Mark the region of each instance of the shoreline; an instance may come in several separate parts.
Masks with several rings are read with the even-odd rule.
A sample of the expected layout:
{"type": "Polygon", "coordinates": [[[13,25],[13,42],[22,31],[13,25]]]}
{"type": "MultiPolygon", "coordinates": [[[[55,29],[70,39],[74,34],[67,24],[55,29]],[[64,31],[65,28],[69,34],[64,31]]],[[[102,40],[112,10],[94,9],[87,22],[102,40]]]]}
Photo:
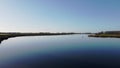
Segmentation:
{"type": "Polygon", "coordinates": [[[95,37],[108,38],[120,38],[120,35],[112,34],[95,34],[91,35],[88,35],[88,37],[95,37]]]}
{"type": "Polygon", "coordinates": [[[97,33],[89,35],[87,36],[90,37],[96,37],[109,38],[120,38],[120,31],[107,31],[103,32],[104,31],[97,33]]]}
{"type": "Polygon", "coordinates": [[[4,40],[6,40],[10,38],[16,37],[29,36],[48,36],[61,35],[67,35],[78,34],[80,33],[0,33],[0,43],[4,40]]]}

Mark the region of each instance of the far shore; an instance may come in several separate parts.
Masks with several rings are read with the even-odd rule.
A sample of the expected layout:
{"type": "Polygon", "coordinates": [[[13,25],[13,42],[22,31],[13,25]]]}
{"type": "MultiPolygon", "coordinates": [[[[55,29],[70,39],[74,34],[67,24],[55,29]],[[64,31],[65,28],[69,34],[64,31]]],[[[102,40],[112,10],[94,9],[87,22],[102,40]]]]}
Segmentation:
{"type": "Polygon", "coordinates": [[[105,32],[101,32],[89,35],[87,36],[90,37],[97,37],[110,38],[120,38],[120,31],[107,31],[105,32]]]}
{"type": "Polygon", "coordinates": [[[13,33],[5,32],[7,33],[3,32],[0,32],[0,43],[4,40],[5,40],[9,38],[17,37],[28,36],[48,36],[61,35],[68,35],[77,34],[81,34],[79,33],[71,33],[73,32],[69,33],[51,33],[47,32],[33,33],[24,33],[12,32],[13,33]]]}
{"type": "Polygon", "coordinates": [[[77,34],[79,33],[47,33],[49,32],[44,33],[40,32],[42,33],[17,33],[13,32],[15,33],[0,33],[0,38],[6,38],[13,37],[26,36],[45,36],[58,35],[66,35],[77,34]]]}
{"type": "Polygon", "coordinates": [[[61,35],[67,35],[80,34],[88,34],[88,37],[102,37],[107,38],[105,37],[114,38],[120,38],[120,31],[106,31],[106,32],[92,33],[76,33],[72,32],[64,33],[54,33],[46,32],[32,33],[27,33],[13,32],[0,32],[0,44],[1,42],[1,41],[5,40],[9,38],[17,37],[26,36],[48,36],[61,35]]]}
{"type": "Polygon", "coordinates": [[[117,35],[113,34],[115,35],[111,34],[113,35],[109,34],[103,34],[95,35],[97,34],[93,35],[89,35],[89,37],[99,37],[110,38],[110,37],[113,38],[120,38],[120,35],[117,35]]]}

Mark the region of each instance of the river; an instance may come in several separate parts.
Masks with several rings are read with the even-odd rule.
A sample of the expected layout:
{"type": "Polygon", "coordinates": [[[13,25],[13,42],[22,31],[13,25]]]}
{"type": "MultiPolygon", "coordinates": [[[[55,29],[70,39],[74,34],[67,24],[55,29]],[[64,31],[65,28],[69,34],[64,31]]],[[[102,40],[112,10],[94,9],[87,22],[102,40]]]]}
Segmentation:
{"type": "Polygon", "coordinates": [[[10,38],[7,40],[2,41],[2,42],[0,45],[0,68],[120,68],[120,39],[118,38],[97,38],[87,37],[87,35],[61,35],[57,36],[33,36],[10,38]]]}

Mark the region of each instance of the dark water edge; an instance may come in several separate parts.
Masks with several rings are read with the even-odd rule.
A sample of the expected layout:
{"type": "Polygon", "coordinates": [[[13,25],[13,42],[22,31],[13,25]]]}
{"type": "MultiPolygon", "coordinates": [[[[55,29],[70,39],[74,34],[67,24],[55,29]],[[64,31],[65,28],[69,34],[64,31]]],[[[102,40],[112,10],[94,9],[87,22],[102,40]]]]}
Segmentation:
{"type": "MultiPolygon", "coordinates": [[[[0,68],[120,68],[120,46],[119,39],[112,39],[90,38],[82,36],[80,36],[71,39],[71,37],[67,36],[69,37],[61,36],[56,38],[56,36],[52,36],[54,37],[49,37],[48,36],[49,40],[45,40],[44,44],[49,45],[46,47],[53,47],[48,49],[48,51],[43,49],[44,50],[41,50],[42,48],[37,46],[42,46],[41,45],[41,43],[43,43],[42,39],[47,38],[47,37],[45,37],[41,38],[38,42],[38,44],[35,44],[35,42],[33,40],[36,38],[30,38],[33,42],[32,48],[30,48],[30,45],[26,44],[27,45],[23,45],[26,43],[21,43],[22,44],[20,45],[16,45],[14,46],[18,46],[21,48],[16,48],[16,54],[17,56],[9,60],[12,60],[6,63],[6,60],[5,63],[1,61],[0,62],[0,68]],[[22,52],[23,54],[21,55],[20,56],[18,50],[24,48],[23,46],[29,47],[24,49],[27,49],[28,49],[26,53],[24,55],[24,50],[22,52]],[[37,47],[38,48],[38,53],[37,53],[33,51],[37,50],[33,47],[37,47]],[[56,50],[53,50],[57,47],[59,48],[56,50]],[[72,48],[67,50],[66,49],[70,47],[72,48]],[[34,52],[35,53],[30,54],[28,54],[32,52],[34,52]],[[47,42],[50,41],[52,42],[47,42]],[[118,41],[117,43],[115,42],[118,41]],[[67,46],[65,45],[68,44],[67,46]],[[54,45],[56,46],[51,46],[54,45]],[[36,46],[34,45],[38,45],[36,46]],[[96,46],[97,44],[97,48],[96,46]],[[51,41],[52,40],[54,41],[51,41]],[[59,41],[56,41],[57,40],[59,41]],[[42,42],[39,42],[40,41],[42,42]],[[56,42],[58,43],[55,43],[56,42]]],[[[12,41],[19,40],[19,38],[16,39],[12,41]]],[[[6,52],[4,52],[5,50],[4,51],[3,49],[3,53],[8,53],[6,52]]],[[[22,42],[22,38],[21,38],[20,42],[22,42]]],[[[4,55],[4,54],[0,54],[0,55],[4,55]]],[[[16,44],[20,44],[20,43],[18,43],[16,44]]],[[[29,42],[29,37],[28,40],[29,42]]],[[[10,51],[11,51],[11,49],[9,50],[10,51]]],[[[72,36],[74,37],[74,35],[72,36]]],[[[24,37],[23,38],[24,40],[24,37]]],[[[7,44],[7,41],[6,42],[7,44]]],[[[9,46],[10,48],[10,45],[9,46]]]]}

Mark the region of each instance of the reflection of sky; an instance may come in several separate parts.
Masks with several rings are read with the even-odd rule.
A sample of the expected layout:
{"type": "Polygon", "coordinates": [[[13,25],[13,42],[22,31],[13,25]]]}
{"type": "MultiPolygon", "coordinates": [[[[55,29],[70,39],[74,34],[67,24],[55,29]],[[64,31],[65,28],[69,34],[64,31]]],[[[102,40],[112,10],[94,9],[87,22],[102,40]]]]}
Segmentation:
{"type": "Polygon", "coordinates": [[[120,23],[119,25],[120,19],[120,1],[118,0],[0,0],[0,31],[45,31],[56,32],[69,31],[86,32],[93,31],[93,32],[105,30],[116,30],[120,29],[120,23]]]}
{"type": "MultiPolygon", "coordinates": [[[[53,59],[54,60],[58,61],[63,59],[68,60],[64,62],[66,63],[72,59],[73,60],[81,60],[86,62],[87,59],[87,61],[89,60],[90,62],[98,60],[98,62],[104,62],[104,60],[106,63],[109,62],[110,60],[114,60],[115,61],[116,59],[119,60],[120,54],[119,55],[120,49],[120,42],[119,44],[120,39],[112,38],[89,38],[85,36],[87,35],[67,35],[63,36],[45,36],[37,37],[39,36],[33,37],[24,37],[12,38],[2,42],[0,46],[0,67],[5,65],[6,66],[12,65],[23,66],[27,64],[27,65],[32,66],[28,63],[36,64],[35,63],[39,64],[36,62],[42,63],[44,61],[48,61],[53,59]],[[109,60],[109,61],[107,61],[105,60],[109,60]]],[[[116,61],[115,63],[117,63],[116,61]]]]}

